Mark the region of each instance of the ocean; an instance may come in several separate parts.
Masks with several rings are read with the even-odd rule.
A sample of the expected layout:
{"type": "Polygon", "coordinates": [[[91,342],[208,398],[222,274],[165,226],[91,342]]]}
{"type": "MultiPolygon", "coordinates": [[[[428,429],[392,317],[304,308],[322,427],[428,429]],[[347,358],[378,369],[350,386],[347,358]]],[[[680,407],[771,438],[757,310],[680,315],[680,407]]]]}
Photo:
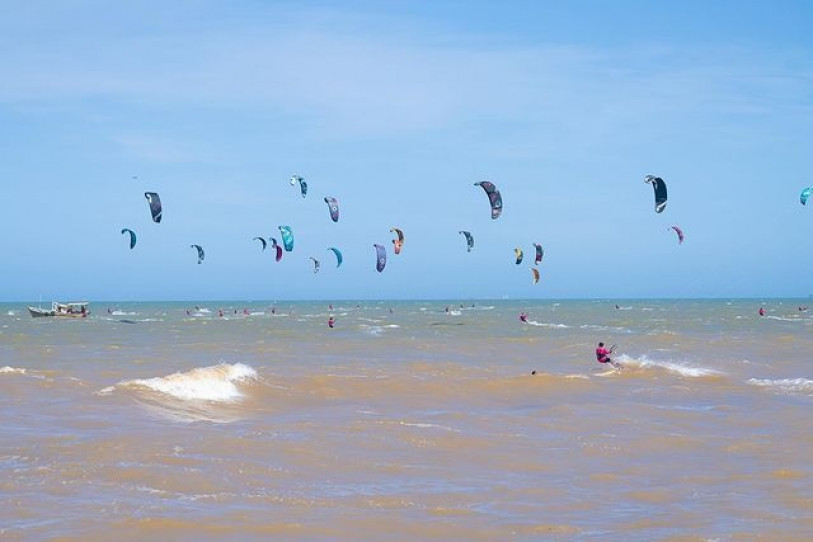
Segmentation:
{"type": "Polygon", "coordinates": [[[0,540],[496,540],[810,540],[813,536],[813,369],[813,313],[802,310],[806,300],[517,300],[380,301],[290,302],[92,303],[86,319],[30,318],[24,303],[0,303],[0,540]],[[596,363],[594,351],[599,340],[613,346],[619,371],[596,363]]]}

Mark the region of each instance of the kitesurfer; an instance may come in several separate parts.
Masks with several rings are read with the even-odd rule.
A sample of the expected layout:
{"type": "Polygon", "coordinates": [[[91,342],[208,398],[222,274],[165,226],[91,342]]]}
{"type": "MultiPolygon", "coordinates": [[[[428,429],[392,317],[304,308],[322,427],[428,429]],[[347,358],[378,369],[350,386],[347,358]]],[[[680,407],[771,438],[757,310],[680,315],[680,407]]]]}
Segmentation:
{"type": "Polygon", "coordinates": [[[759,315],[761,316],[765,316],[765,311],[763,307],[760,307],[759,311],[759,315]]]}
{"type": "Polygon", "coordinates": [[[329,328],[333,329],[334,327],[335,322],[333,317],[331,315],[328,320],[328,324],[329,328]]]}
{"type": "Polygon", "coordinates": [[[596,358],[599,363],[609,363],[615,367],[619,367],[615,362],[614,363],[608,355],[612,353],[614,346],[609,349],[609,350],[605,348],[603,342],[599,342],[596,351],[596,358]]]}
{"type": "Polygon", "coordinates": [[[519,318],[523,323],[526,323],[527,321],[527,313],[523,311],[523,312],[520,313],[519,318]]]}

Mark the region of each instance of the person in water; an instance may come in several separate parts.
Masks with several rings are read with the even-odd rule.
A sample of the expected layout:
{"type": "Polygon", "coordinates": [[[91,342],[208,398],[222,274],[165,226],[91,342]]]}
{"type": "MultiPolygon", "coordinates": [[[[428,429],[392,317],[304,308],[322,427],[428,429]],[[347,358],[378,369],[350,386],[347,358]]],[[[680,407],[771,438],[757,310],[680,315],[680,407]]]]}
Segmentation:
{"type": "Polygon", "coordinates": [[[765,316],[765,311],[763,307],[760,307],[759,311],[759,315],[761,316],[765,316]]]}
{"type": "Polygon", "coordinates": [[[333,317],[331,315],[328,320],[328,325],[330,329],[334,328],[334,326],[335,322],[333,317]]]}
{"type": "Polygon", "coordinates": [[[520,313],[519,318],[523,323],[526,323],[527,321],[527,313],[523,311],[523,312],[520,313]]]}
{"type": "Polygon", "coordinates": [[[603,364],[608,363],[615,367],[619,366],[614,362],[613,362],[609,356],[614,348],[613,346],[609,350],[605,348],[603,342],[599,342],[596,351],[596,357],[598,362],[603,364]]]}

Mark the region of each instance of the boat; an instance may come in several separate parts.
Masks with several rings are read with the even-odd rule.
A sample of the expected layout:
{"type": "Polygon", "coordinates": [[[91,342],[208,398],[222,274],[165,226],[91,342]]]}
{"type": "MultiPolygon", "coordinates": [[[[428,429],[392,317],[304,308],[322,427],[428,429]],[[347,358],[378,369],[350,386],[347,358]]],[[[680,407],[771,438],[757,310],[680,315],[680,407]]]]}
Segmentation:
{"type": "Polygon", "coordinates": [[[90,313],[88,309],[89,302],[73,302],[67,303],[53,302],[50,309],[39,307],[27,307],[32,317],[66,317],[81,318],[86,317],[90,313]]]}

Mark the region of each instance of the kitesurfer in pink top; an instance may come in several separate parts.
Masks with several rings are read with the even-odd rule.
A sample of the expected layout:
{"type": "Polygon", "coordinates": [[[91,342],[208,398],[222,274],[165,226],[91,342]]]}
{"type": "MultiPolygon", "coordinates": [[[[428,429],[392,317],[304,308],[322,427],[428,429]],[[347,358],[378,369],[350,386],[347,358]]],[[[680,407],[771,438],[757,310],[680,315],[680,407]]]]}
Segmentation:
{"type": "Polygon", "coordinates": [[[614,348],[614,346],[609,349],[609,350],[605,348],[603,342],[599,342],[596,351],[596,358],[599,363],[609,363],[615,367],[619,366],[614,362],[613,362],[609,356],[614,348]]]}

